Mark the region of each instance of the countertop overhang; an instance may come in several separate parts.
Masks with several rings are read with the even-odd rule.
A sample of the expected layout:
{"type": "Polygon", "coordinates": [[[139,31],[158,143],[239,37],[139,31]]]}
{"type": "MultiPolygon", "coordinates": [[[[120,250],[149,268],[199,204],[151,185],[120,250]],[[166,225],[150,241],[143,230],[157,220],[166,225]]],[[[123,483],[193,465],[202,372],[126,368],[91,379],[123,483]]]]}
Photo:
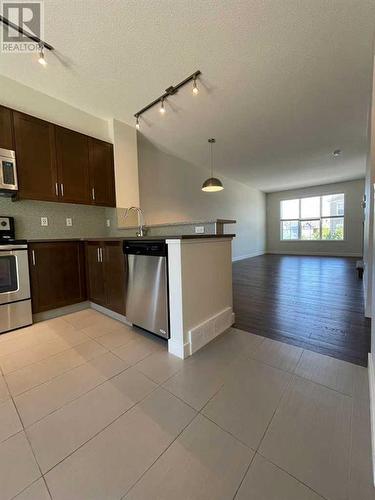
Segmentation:
{"type": "Polygon", "coordinates": [[[119,237],[100,237],[92,238],[94,237],[86,238],[48,238],[28,239],[27,241],[30,243],[55,242],[68,241],[122,241],[128,240],[141,241],[156,241],[171,240],[212,239],[221,239],[225,238],[232,239],[237,235],[233,234],[198,234],[193,234],[189,235],[153,236],[146,236],[142,237],[132,236],[127,237],[123,236],[119,237]]]}

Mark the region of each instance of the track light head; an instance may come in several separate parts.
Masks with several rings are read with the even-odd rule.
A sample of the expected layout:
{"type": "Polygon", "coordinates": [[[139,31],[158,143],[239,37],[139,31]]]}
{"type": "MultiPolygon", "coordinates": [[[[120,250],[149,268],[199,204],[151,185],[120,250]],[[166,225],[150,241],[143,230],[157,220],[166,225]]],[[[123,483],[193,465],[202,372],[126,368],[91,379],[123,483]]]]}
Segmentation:
{"type": "Polygon", "coordinates": [[[197,81],[197,77],[195,76],[193,80],[193,87],[192,91],[194,95],[197,95],[199,92],[199,88],[198,90],[196,79],[197,81]]]}
{"type": "Polygon", "coordinates": [[[41,44],[39,46],[39,56],[38,61],[41,65],[45,67],[47,64],[47,62],[45,58],[44,51],[44,46],[45,45],[41,44]]]}
{"type": "Polygon", "coordinates": [[[164,99],[163,97],[161,100],[161,105],[159,111],[162,114],[166,113],[165,112],[164,99]]]}
{"type": "Polygon", "coordinates": [[[198,70],[180,82],[175,85],[169,86],[161,96],[157,98],[141,109],[134,114],[134,118],[140,117],[144,113],[151,108],[155,106],[159,106],[159,112],[163,115],[166,111],[165,104],[164,100],[169,98],[169,96],[175,95],[181,87],[191,83],[193,80],[193,86],[192,91],[194,96],[199,93],[199,89],[197,85],[197,80],[200,74],[201,76],[201,71],[198,70]]]}

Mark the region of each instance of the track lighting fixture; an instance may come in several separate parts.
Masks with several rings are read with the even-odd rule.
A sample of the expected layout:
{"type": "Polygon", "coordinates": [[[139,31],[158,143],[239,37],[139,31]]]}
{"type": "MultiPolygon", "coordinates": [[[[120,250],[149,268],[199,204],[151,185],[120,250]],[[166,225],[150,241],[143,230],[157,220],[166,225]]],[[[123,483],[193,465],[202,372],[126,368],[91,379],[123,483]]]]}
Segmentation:
{"type": "Polygon", "coordinates": [[[213,138],[208,139],[208,141],[210,145],[210,171],[211,177],[206,180],[203,184],[201,189],[205,192],[215,192],[220,191],[224,189],[222,182],[217,178],[216,179],[213,175],[213,144],[217,141],[213,138]]]}
{"type": "Polygon", "coordinates": [[[160,103],[159,113],[164,114],[166,110],[164,102],[169,96],[176,94],[181,87],[192,81],[193,81],[193,88],[192,90],[194,95],[198,94],[199,90],[197,86],[197,80],[202,71],[198,70],[192,74],[179,83],[173,86],[168,87],[162,95],[134,114],[136,121],[136,129],[139,130],[139,118],[144,112],[148,110],[152,107],[160,103]]]}
{"type": "Polygon", "coordinates": [[[194,95],[197,95],[199,92],[199,88],[198,90],[196,79],[197,81],[197,77],[195,76],[193,80],[193,87],[192,91],[194,95]]]}
{"type": "Polygon", "coordinates": [[[38,61],[41,65],[45,67],[47,64],[47,62],[45,58],[44,51],[44,46],[41,42],[39,45],[39,56],[38,61]]]}
{"type": "Polygon", "coordinates": [[[161,101],[161,105],[159,110],[161,114],[164,114],[165,113],[164,98],[162,98],[161,101]]]}
{"type": "Polygon", "coordinates": [[[42,66],[46,66],[47,64],[44,51],[46,50],[53,51],[55,50],[53,46],[39,38],[39,37],[35,35],[14,23],[5,17],[0,14],[0,22],[4,25],[3,29],[6,34],[6,30],[14,30],[28,39],[35,43],[39,52],[38,61],[42,66]]]}

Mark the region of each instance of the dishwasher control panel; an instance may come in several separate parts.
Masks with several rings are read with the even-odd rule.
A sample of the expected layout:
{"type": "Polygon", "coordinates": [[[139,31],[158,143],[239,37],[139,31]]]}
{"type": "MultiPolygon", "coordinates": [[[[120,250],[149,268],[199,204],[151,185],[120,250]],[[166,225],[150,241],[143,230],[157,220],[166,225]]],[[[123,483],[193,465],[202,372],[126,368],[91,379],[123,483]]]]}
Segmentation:
{"type": "Polygon", "coordinates": [[[167,256],[167,244],[163,241],[150,241],[152,240],[144,241],[140,241],[126,240],[123,244],[123,248],[124,254],[131,255],[138,255],[161,256],[167,256]]]}

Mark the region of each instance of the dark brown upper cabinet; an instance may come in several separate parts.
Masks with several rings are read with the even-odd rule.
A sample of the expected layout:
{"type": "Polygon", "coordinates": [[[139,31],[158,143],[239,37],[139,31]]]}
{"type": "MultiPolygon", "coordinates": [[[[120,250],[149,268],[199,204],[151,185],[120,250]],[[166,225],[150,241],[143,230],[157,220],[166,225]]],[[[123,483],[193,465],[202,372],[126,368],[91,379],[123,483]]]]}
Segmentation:
{"type": "Polygon", "coordinates": [[[12,125],[12,111],[6,107],[0,106],[0,148],[14,150],[13,126],[12,125]]]}
{"type": "Polygon", "coordinates": [[[113,207],[116,206],[114,170],[113,145],[93,138],[89,138],[89,173],[90,177],[91,199],[92,203],[96,205],[113,207]]]}
{"type": "Polygon", "coordinates": [[[16,154],[18,181],[19,187],[19,198],[26,199],[53,201],[58,201],[58,184],[55,151],[55,142],[54,125],[50,123],[25,114],[13,111],[13,118],[16,154]]]}
{"type": "Polygon", "coordinates": [[[56,127],[56,153],[59,183],[60,201],[70,203],[91,204],[90,190],[89,167],[89,138],[85,135],[57,126],[56,127]]]}
{"type": "Polygon", "coordinates": [[[70,203],[88,204],[112,207],[116,206],[114,168],[113,145],[72,130],[64,128],[28,115],[0,106],[0,148],[16,149],[16,155],[19,190],[19,198],[70,203]]]}
{"type": "Polygon", "coordinates": [[[84,257],[84,246],[83,242],[73,241],[62,241],[58,242],[51,242],[31,243],[29,246],[29,262],[33,313],[37,313],[81,302],[86,299],[86,287],[84,257]]]}

